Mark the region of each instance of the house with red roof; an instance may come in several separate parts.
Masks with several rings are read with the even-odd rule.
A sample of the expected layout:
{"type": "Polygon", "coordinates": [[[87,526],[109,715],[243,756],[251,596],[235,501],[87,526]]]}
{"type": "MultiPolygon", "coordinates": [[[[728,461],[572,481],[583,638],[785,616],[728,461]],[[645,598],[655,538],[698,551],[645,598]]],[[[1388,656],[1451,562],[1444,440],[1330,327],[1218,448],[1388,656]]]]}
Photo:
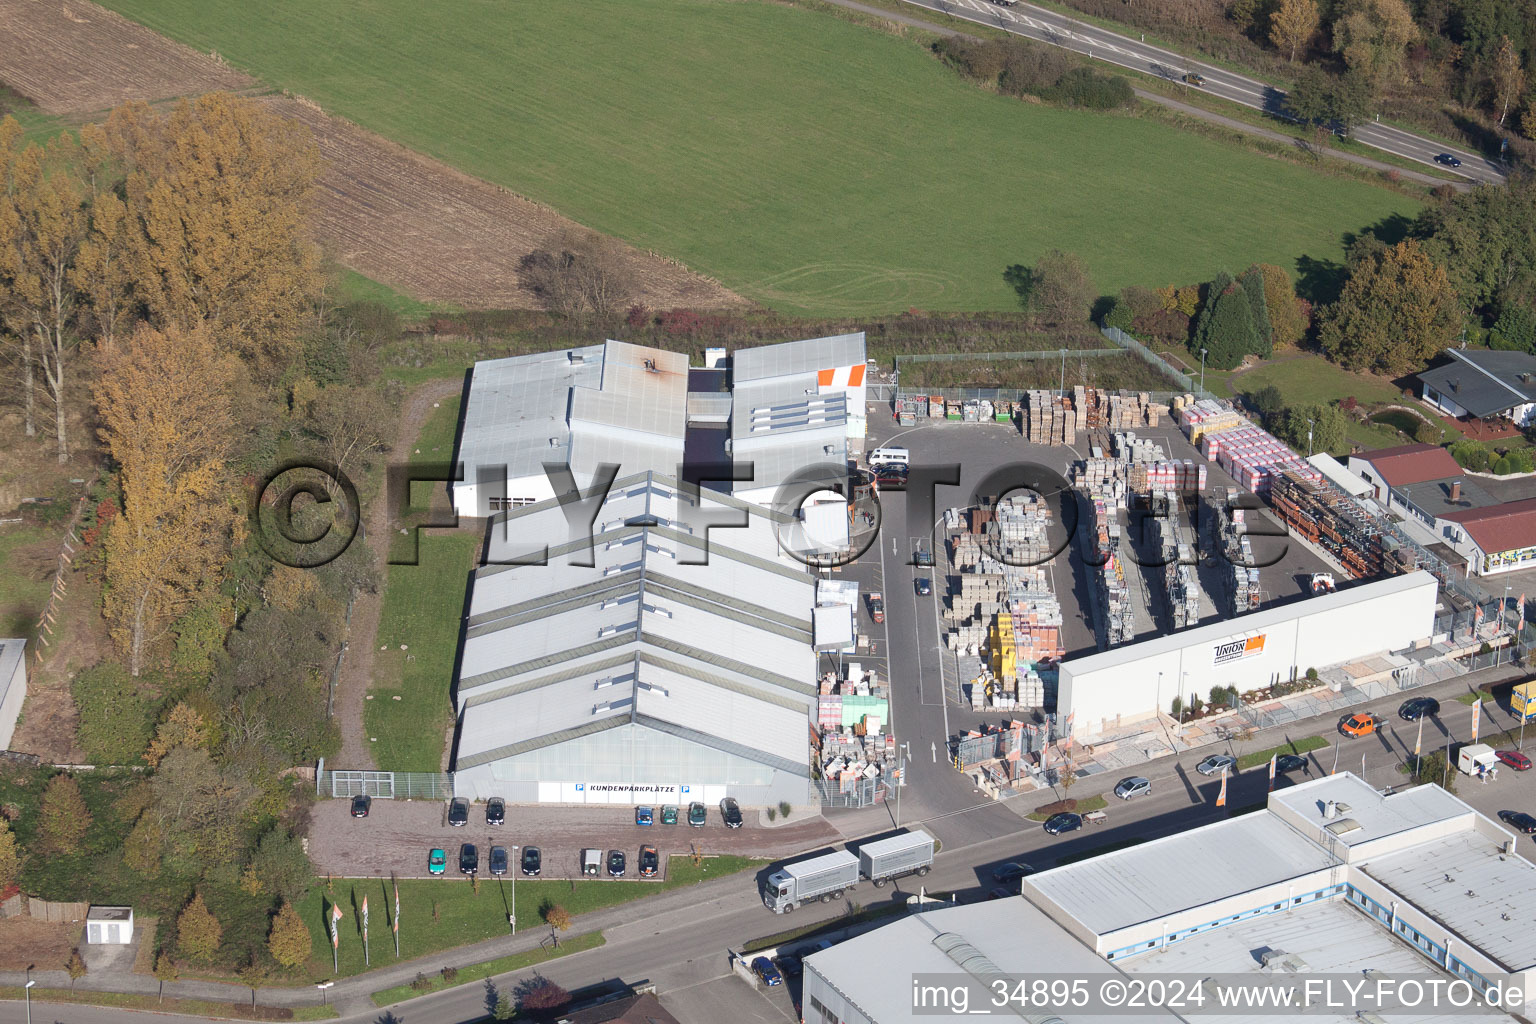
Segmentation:
{"type": "Polygon", "coordinates": [[[1450,545],[1467,558],[1469,570],[1483,576],[1536,566],[1536,497],[1478,508],[1451,512],[1439,516],[1444,528],[1441,532],[1450,545]]]}

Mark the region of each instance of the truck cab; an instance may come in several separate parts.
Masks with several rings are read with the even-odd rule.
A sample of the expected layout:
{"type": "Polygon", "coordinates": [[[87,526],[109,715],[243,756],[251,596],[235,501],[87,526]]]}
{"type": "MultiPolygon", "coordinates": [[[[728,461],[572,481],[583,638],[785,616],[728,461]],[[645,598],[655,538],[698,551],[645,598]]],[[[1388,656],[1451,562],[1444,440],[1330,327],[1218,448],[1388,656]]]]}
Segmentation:
{"type": "Polygon", "coordinates": [[[885,604],[882,592],[872,592],[869,597],[871,616],[873,621],[878,624],[885,622],[885,604]]]}

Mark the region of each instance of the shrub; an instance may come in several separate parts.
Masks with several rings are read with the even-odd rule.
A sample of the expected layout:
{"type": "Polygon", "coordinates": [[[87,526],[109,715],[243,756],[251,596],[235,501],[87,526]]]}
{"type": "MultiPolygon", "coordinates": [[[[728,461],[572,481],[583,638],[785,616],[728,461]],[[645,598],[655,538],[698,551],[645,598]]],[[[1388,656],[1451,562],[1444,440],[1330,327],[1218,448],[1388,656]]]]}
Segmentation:
{"type": "Polygon", "coordinates": [[[778,806],[779,813],[786,819],[789,817],[793,806],[787,801],[781,801],[778,806]]]}
{"type": "Polygon", "coordinates": [[[1126,302],[1120,299],[1115,299],[1103,318],[1103,325],[1108,328],[1117,328],[1124,331],[1128,331],[1133,327],[1134,315],[1132,309],[1126,302]]]}
{"type": "Polygon", "coordinates": [[[767,818],[770,822],[775,820],[777,816],[777,812],[776,808],[770,807],[766,809],[767,818]]]}
{"type": "Polygon", "coordinates": [[[1305,678],[1312,681],[1316,681],[1319,678],[1317,670],[1313,667],[1309,667],[1305,673],[1305,678]]]}
{"type": "Polygon", "coordinates": [[[1047,816],[1062,813],[1075,811],[1079,801],[1072,799],[1065,799],[1034,808],[1034,813],[1047,816]]]}
{"type": "Polygon", "coordinates": [[[78,784],[72,776],[62,773],[49,780],[40,802],[38,831],[41,851],[71,855],[79,852],[79,846],[91,826],[91,817],[82,797],[78,784]]]}
{"type": "Polygon", "coordinates": [[[1455,442],[1449,447],[1449,452],[1456,462],[1464,468],[1476,472],[1488,472],[1490,465],[1490,456],[1487,448],[1475,441],[1462,439],[1455,442]]]}
{"type": "Polygon", "coordinates": [[[430,989],[433,983],[424,973],[418,972],[415,978],[408,984],[410,988],[417,991],[424,991],[430,989]]]}
{"type": "Polygon", "coordinates": [[[134,678],[124,666],[113,662],[103,662],[80,673],[71,686],[72,695],[79,713],[79,741],[93,763],[104,765],[130,765],[139,761],[152,736],[157,702],[149,692],[144,680],[134,678]]]}
{"type": "Polygon", "coordinates": [[[446,984],[453,984],[457,979],[459,972],[458,968],[454,966],[445,966],[440,971],[440,975],[446,984]]]}
{"type": "Polygon", "coordinates": [[[1433,444],[1438,442],[1442,435],[1442,429],[1427,420],[1419,420],[1414,430],[1414,440],[1419,443],[1428,444],[1433,444]]]}
{"type": "Polygon", "coordinates": [[[1182,715],[1184,708],[1184,703],[1182,697],[1176,696],[1171,700],[1170,711],[1170,715],[1176,718],[1182,715]]]}

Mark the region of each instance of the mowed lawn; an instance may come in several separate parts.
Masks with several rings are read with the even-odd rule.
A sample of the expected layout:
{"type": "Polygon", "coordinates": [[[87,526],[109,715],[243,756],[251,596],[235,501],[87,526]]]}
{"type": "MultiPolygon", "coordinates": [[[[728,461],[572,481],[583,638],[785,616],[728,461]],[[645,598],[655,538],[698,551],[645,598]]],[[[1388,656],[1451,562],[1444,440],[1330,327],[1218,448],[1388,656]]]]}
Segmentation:
{"type": "Polygon", "coordinates": [[[916,43],[813,11],[754,0],[585,0],[579,3],[487,0],[425,5],[417,0],[241,0],[105,0],[106,6],[321,104],[327,110],[553,207],[587,225],[681,260],[752,298],[789,312],[850,313],[894,310],[1011,308],[1016,298],[1002,280],[1003,269],[1058,247],[1083,255],[1102,290],[1199,280],[1261,260],[1293,268],[1298,256],[1339,259],[1341,234],[1416,208],[1408,198],[1120,114],[1095,114],[1027,104],[967,85],[916,43]]]}

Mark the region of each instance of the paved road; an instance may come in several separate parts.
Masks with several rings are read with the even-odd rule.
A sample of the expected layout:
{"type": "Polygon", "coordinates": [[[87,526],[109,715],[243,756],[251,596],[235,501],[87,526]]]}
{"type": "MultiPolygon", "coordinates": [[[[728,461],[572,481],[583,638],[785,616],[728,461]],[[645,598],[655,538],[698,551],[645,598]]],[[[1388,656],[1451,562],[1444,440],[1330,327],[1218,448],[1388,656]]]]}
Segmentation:
{"type": "MultiPolygon", "coordinates": [[[[1204,77],[1203,92],[1274,115],[1285,116],[1285,92],[1272,85],[1226,69],[1201,62],[1126,35],[1115,33],[1028,3],[1005,7],[983,0],[903,0],[912,5],[1082,53],[1093,58],[1174,82],[1191,71],[1204,77]]],[[[1421,137],[1390,125],[1371,123],[1355,127],[1351,136],[1368,146],[1433,166],[1435,155],[1448,151],[1461,159],[1462,165],[1452,171],[1476,183],[1504,183],[1506,175],[1498,163],[1484,156],[1421,137]]],[[[1366,162],[1349,154],[1329,150],[1329,155],[1366,162]]],[[[886,11],[870,9],[882,16],[890,16],[886,11]]],[[[1150,93],[1145,98],[1160,99],[1150,93]]]]}

